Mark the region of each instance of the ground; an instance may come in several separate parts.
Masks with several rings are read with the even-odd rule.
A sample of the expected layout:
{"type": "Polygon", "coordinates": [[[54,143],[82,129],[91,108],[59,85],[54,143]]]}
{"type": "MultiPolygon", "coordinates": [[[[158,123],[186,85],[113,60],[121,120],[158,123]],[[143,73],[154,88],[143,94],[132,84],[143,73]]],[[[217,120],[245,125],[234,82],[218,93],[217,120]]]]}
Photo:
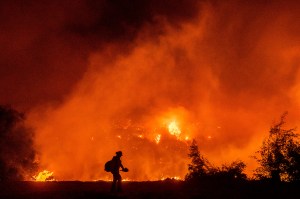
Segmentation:
{"type": "Polygon", "coordinates": [[[0,198],[3,199],[55,199],[80,199],[84,198],[88,199],[111,198],[126,198],[130,199],[141,198],[145,199],[160,198],[200,198],[205,199],[224,198],[228,198],[232,199],[237,198],[253,198],[257,199],[262,198],[266,199],[273,198],[282,198],[287,199],[298,198],[300,195],[300,183],[288,184],[278,184],[276,185],[267,183],[255,182],[221,183],[223,182],[205,182],[195,185],[187,184],[181,181],[169,180],[164,181],[146,182],[123,182],[124,191],[121,193],[110,193],[110,182],[99,181],[95,182],[66,181],[52,182],[0,182],[0,198]]]}

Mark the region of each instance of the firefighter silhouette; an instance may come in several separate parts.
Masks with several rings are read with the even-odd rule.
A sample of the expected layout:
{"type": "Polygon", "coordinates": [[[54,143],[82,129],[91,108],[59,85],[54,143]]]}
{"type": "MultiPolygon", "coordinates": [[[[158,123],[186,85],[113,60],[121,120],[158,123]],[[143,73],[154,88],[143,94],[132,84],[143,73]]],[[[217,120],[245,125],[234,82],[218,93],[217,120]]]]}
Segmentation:
{"type": "Polygon", "coordinates": [[[123,166],[121,161],[122,151],[118,151],[117,153],[116,151],[116,156],[113,157],[111,161],[111,172],[113,175],[113,180],[111,190],[111,192],[116,192],[114,191],[121,192],[122,192],[122,178],[120,174],[120,169],[121,167],[122,169],[121,171],[128,172],[128,169],[123,166]]]}

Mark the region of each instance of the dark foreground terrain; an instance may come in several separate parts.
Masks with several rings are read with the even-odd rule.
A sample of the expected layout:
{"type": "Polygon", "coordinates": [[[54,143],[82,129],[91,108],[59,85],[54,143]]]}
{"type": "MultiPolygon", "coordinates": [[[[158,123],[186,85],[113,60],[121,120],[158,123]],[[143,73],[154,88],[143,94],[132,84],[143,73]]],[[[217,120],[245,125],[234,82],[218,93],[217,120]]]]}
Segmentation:
{"type": "Polygon", "coordinates": [[[155,198],[198,198],[203,199],[226,198],[234,199],[235,198],[267,199],[272,198],[295,199],[300,198],[300,184],[274,184],[258,182],[243,182],[225,183],[214,181],[216,182],[203,182],[197,185],[187,184],[181,181],[169,180],[164,181],[146,182],[123,182],[123,193],[115,194],[109,192],[110,188],[110,182],[102,182],[104,181],[94,182],[66,181],[54,182],[0,182],[0,199],[9,199],[11,198],[24,199],[28,198],[33,199],[74,199],[85,198],[89,199],[104,198],[142,198],[146,199],[155,198]]]}

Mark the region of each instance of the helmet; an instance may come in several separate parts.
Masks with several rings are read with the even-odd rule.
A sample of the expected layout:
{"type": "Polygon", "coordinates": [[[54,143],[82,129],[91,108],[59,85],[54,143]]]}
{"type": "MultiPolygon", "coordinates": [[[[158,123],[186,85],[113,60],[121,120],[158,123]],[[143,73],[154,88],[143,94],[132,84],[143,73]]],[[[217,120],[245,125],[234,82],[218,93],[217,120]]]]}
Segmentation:
{"type": "Polygon", "coordinates": [[[122,156],[122,151],[119,151],[117,152],[116,153],[117,156],[122,156]]]}

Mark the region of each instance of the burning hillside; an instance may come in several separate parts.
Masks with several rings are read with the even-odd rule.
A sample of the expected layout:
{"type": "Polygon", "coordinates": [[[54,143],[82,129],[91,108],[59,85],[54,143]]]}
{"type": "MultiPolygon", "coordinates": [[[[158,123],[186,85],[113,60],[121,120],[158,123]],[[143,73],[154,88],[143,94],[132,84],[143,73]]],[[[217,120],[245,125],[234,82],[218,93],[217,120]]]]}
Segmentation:
{"type": "Polygon", "coordinates": [[[133,180],[153,180],[176,176],[182,179],[187,171],[187,151],[190,140],[196,138],[202,153],[215,164],[219,164],[241,159],[248,165],[249,174],[254,167],[253,161],[249,157],[257,150],[272,121],[285,111],[289,111],[291,126],[299,126],[300,91],[300,54],[299,19],[299,3],[295,1],[273,1],[268,3],[257,0],[247,2],[235,0],[224,1],[214,0],[201,1],[187,0],[161,1],[145,0],[57,1],[30,2],[24,3],[17,1],[1,1],[0,65],[5,67],[0,67],[0,103],[9,104],[28,112],[28,122],[35,130],[34,145],[37,152],[41,171],[45,168],[54,173],[58,180],[88,180],[107,179],[109,174],[103,172],[103,165],[119,150],[124,151],[123,162],[130,170],[124,177],[133,180]]]}

